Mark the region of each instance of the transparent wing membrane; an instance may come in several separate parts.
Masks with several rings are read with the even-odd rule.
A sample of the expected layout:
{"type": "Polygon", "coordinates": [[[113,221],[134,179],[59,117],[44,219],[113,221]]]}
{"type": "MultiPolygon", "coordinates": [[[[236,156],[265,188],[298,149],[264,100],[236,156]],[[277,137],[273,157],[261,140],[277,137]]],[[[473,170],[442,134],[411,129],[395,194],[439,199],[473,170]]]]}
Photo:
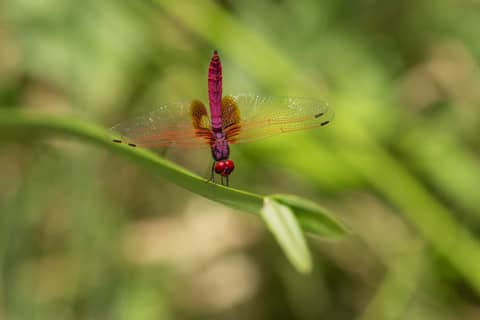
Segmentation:
{"type": "Polygon", "coordinates": [[[239,121],[224,119],[224,123],[235,123],[235,125],[231,125],[231,131],[226,127],[227,137],[231,143],[243,143],[257,140],[289,132],[324,126],[328,124],[334,117],[334,113],[325,102],[319,100],[307,98],[275,97],[262,97],[251,95],[239,95],[229,97],[230,101],[234,101],[239,113],[239,121]]]}
{"type": "Polygon", "coordinates": [[[116,142],[120,141],[138,146],[151,148],[170,147],[199,148],[205,148],[210,146],[209,142],[210,138],[210,120],[205,108],[201,102],[195,100],[190,102],[178,103],[164,105],[152,111],[148,114],[144,116],[140,116],[117,124],[111,128],[116,138],[116,142]]]}
{"type": "MultiPolygon", "coordinates": [[[[334,113],[325,102],[308,98],[274,97],[261,97],[253,95],[238,95],[236,96],[225,96],[222,100],[222,126],[227,138],[230,143],[243,143],[257,140],[289,132],[324,126],[333,119],[334,113]]],[[[146,115],[135,118],[129,121],[122,122],[112,127],[115,137],[114,142],[123,142],[132,145],[151,148],[170,147],[195,148],[209,148],[213,142],[210,119],[207,109],[199,100],[188,102],[164,105],[146,115]]]]}

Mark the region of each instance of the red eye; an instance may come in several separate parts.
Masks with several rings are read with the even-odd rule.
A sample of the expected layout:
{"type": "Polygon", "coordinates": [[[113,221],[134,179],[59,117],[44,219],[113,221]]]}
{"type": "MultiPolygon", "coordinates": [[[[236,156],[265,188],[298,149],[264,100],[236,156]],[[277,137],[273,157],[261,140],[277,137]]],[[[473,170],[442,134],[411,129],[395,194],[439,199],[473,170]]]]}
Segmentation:
{"type": "Polygon", "coordinates": [[[231,172],[235,169],[233,168],[235,168],[234,163],[232,160],[226,160],[225,163],[225,167],[230,170],[228,171],[231,172]]]}
{"type": "Polygon", "coordinates": [[[224,161],[218,161],[215,165],[214,169],[217,174],[220,174],[224,172],[226,165],[224,161]]]}
{"type": "Polygon", "coordinates": [[[233,161],[231,160],[222,161],[224,162],[224,168],[222,173],[220,174],[223,176],[229,176],[231,174],[235,167],[233,161]]]}

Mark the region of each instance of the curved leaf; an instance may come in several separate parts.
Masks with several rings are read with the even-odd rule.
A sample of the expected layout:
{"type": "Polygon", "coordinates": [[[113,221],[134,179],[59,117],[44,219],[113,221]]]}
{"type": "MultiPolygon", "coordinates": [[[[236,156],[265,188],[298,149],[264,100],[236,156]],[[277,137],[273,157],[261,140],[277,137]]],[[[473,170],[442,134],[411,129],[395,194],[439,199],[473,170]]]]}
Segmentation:
{"type": "Polygon", "coordinates": [[[291,208],[270,197],[264,197],[264,205],[261,211],[261,215],[267,226],[273,234],[282,249],[289,260],[300,273],[310,273],[312,266],[312,262],[311,255],[302,232],[294,214],[291,208]]]}
{"type": "Polygon", "coordinates": [[[205,179],[172,162],[160,157],[152,151],[139,148],[133,148],[123,144],[112,143],[110,133],[106,130],[94,125],[70,116],[56,116],[45,114],[29,114],[11,110],[0,109],[0,131],[3,137],[10,137],[27,136],[31,138],[38,138],[43,135],[56,135],[73,136],[91,142],[127,158],[144,167],[148,170],[178,185],[199,195],[236,209],[251,213],[262,215],[292,263],[302,272],[308,272],[311,268],[311,261],[310,254],[306,246],[302,231],[317,235],[337,238],[346,232],[343,226],[332,218],[324,209],[312,202],[293,195],[276,195],[269,197],[211,183],[207,183],[205,179]]]}

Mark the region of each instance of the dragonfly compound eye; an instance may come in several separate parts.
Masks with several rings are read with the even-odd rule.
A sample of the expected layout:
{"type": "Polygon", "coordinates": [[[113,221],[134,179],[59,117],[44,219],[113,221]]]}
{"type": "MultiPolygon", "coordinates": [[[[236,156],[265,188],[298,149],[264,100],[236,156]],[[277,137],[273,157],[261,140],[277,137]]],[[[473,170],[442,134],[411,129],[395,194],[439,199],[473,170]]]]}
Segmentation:
{"type": "Polygon", "coordinates": [[[219,161],[217,162],[216,163],[214,169],[217,174],[223,174],[223,173],[225,170],[226,166],[225,161],[219,161]]]}
{"type": "Polygon", "coordinates": [[[231,174],[235,167],[233,161],[231,160],[227,160],[225,161],[224,162],[224,169],[222,173],[220,174],[223,176],[229,176],[231,174]]]}
{"type": "Polygon", "coordinates": [[[225,166],[231,173],[234,170],[235,166],[234,167],[234,162],[231,160],[226,160],[225,162],[225,166]]]}

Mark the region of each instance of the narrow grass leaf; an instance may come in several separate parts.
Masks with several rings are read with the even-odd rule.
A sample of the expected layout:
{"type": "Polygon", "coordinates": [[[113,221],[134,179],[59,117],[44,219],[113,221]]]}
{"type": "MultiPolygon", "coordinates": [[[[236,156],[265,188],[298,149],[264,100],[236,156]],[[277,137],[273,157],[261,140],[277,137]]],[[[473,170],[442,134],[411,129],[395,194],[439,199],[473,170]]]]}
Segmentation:
{"type": "MultiPolygon", "coordinates": [[[[71,116],[63,116],[44,114],[27,113],[0,108],[0,139],[27,141],[53,135],[66,137],[70,136],[79,138],[83,140],[100,146],[132,161],[139,165],[144,167],[152,173],[162,177],[186,189],[199,195],[239,210],[259,215],[263,205],[263,195],[255,194],[250,192],[222,186],[217,184],[207,183],[205,179],[167,160],[148,150],[137,148],[132,148],[123,144],[112,143],[112,137],[109,132],[95,125],[71,116]]],[[[303,230],[317,235],[326,235],[328,229],[330,234],[341,233],[340,225],[324,214],[325,210],[312,202],[299,197],[284,195],[275,195],[274,197],[284,205],[289,206],[297,218],[299,223],[303,230]]]]}
{"type": "Polygon", "coordinates": [[[270,196],[278,202],[290,208],[294,213],[300,225],[304,226],[304,230],[312,234],[330,239],[339,239],[346,235],[348,232],[344,225],[333,218],[326,209],[311,201],[297,196],[285,194],[278,194],[270,196]]]}
{"type": "Polygon", "coordinates": [[[263,207],[261,211],[261,215],[267,226],[274,236],[289,260],[300,273],[309,273],[312,268],[312,260],[310,252],[307,246],[305,238],[293,212],[288,206],[282,204],[273,198],[269,197],[265,197],[263,207]]]}

